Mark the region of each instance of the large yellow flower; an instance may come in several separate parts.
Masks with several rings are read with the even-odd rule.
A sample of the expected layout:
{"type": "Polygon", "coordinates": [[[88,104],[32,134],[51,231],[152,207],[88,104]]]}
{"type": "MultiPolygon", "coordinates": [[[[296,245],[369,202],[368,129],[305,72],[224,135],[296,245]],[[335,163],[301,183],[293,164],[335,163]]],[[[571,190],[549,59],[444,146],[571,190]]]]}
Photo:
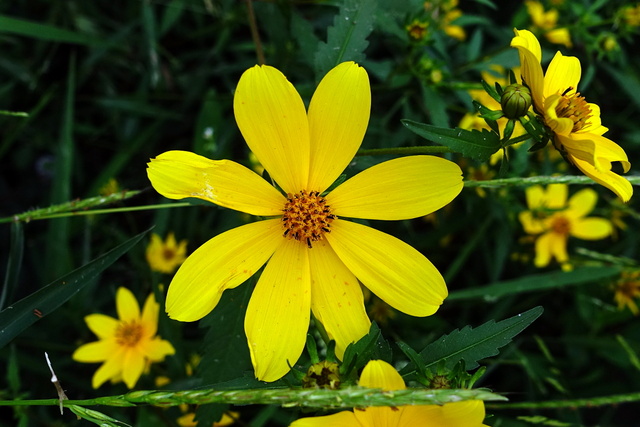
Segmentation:
{"type": "Polygon", "coordinates": [[[166,306],[169,317],[183,321],[195,321],[209,313],[217,305],[223,291],[240,285],[266,264],[250,300],[245,317],[245,330],[257,378],[272,382],[287,373],[303,351],[311,310],[336,342],[336,352],[341,358],[347,345],[366,335],[370,325],[364,306],[360,282],[397,309],[415,317],[434,314],[447,295],[447,289],[439,272],[421,253],[396,238],[355,222],[345,221],[343,217],[366,219],[399,220],[423,216],[447,204],[462,190],[461,169],[452,162],[432,156],[412,156],[390,160],[367,169],[325,194],[352,159],[360,145],[368,123],[371,102],[368,75],[357,63],[349,62],[338,65],[324,77],[312,98],[308,113],[297,91],[276,68],[257,65],[243,73],[235,92],[234,109],[237,123],[247,143],[283,193],[252,171],[233,161],[209,159],[189,152],[171,151],[162,154],[148,164],[148,176],[157,191],[169,199],[196,197],[249,214],[272,218],[241,226],[214,237],[190,255],[175,275],[168,291],[166,306]]]}
{"type": "MultiPolygon", "coordinates": [[[[357,409],[352,412],[344,411],[332,415],[299,419],[292,423],[290,427],[446,427],[487,427],[483,422],[485,415],[484,401],[478,400],[472,400],[445,404],[441,406],[435,405],[388,407],[370,407],[363,409],[357,409]]],[[[381,360],[372,360],[365,366],[358,385],[371,388],[378,388],[389,391],[406,389],[406,387],[402,378],[392,366],[381,360]]]]}
{"type": "Polygon", "coordinates": [[[141,375],[150,362],[162,362],[166,356],[176,353],[173,346],[167,341],[155,336],[157,331],[159,307],[152,294],[146,299],[142,313],[133,292],[121,286],[116,292],[116,306],[119,320],[102,314],[92,314],[85,317],[85,321],[92,332],[98,336],[99,341],[89,343],[81,346],[73,353],[72,358],[77,361],[88,363],[104,362],[95,373],[92,380],[92,387],[97,388],[108,380],[115,382],[124,381],[128,388],[133,388],[141,375]]]}
{"type": "Polygon", "coordinates": [[[597,194],[593,189],[587,188],[580,190],[567,201],[568,186],[564,184],[550,184],[545,191],[540,185],[531,186],[526,189],[526,197],[529,210],[520,213],[519,218],[526,232],[533,235],[539,235],[536,240],[535,247],[536,256],[534,262],[537,267],[546,267],[553,256],[561,265],[568,261],[567,248],[567,241],[569,236],[587,240],[596,240],[603,239],[611,235],[613,228],[611,221],[601,218],[593,217],[585,218],[595,207],[597,200],[597,194]]]}
{"type": "Polygon", "coordinates": [[[515,35],[510,45],[518,49],[522,70],[522,78],[531,90],[536,111],[543,117],[545,124],[553,131],[555,147],[560,151],[587,176],[616,193],[625,202],[631,198],[633,190],[628,180],[611,171],[612,162],[620,162],[626,173],[630,168],[630,163],[624,150],[614,142],[602,136],[608,129],[601,125],[600,110],[596,104],[589,103],[576,91],[582,73],[578,58],[565,56],[557,52],[544,75],[540,64],[541,58],[541,50],[539,42],[533,34],[527,30],[515,30],[515,35]]]}

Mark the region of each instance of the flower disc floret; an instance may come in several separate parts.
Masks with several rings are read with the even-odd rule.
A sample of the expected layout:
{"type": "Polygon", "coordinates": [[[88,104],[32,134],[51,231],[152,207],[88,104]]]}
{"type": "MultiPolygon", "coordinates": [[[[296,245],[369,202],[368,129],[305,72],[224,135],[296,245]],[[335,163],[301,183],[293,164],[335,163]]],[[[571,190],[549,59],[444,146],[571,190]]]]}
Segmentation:
{"type": "Polygon", "coordinates": [[[320,196],[320,192],[303,190],[296,194],[287,194],[287,201],[283,210],[284,213],[282,219],[284,231],[283,235],[288,238],[303,242],[311,249],[312,243],[321,240],[324,234],[330,232],[331,222],[337,218],[331,213],[331,209],[324,197],[320,196]]]}

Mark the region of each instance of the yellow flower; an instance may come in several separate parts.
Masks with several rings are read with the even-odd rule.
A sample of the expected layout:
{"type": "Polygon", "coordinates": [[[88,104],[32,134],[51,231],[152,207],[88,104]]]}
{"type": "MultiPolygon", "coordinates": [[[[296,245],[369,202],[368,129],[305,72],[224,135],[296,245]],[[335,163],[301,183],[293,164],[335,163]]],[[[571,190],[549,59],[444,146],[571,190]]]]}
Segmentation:
{"type": "Polygon", "coordinates": [[[415,40],[420,41],[424,39],[427,33],[428,23],[421,21],[415,18],[411,23],[406,26],[405,29],[411,38],[415,40]]]}
{"type": "Polygon", "coordinates": [[[183,240],[178,244],[173,233],[169,233],[165,242],[163,242],[160,236],[156,234],[152,234],[150,242],[146,250],[146,258],[151,270],[163,273],[170,274],[174,272],[186,259],[186,249],[187,241],[183,240]]]}
{"type": "Polygon", "coordinates": [[[636,316],[640,315],[640,311],[635,301],[640,297],[640,270],[636,270],[634,271],[623,271],[619,280],[614,285],[615,292],[614,295],[614,299],[618,305],[618,309],[622,310],[626,307],[636,316]]]}
{"type": "MultiPolygon", "coordinates": [[[[484,403],[480,400],[473,400],[445,404],[441,406],[434,405],[388,407],[370,407],[363,409],[357,409],[352,412],[345,411],[326,416],[303,418],[292,423],[290,427],[344,427],[348,426],[373,427],[411,427],[415,426],[426,427],[487,427],[483,422],[485,415],[484,403]]],[[[406,389],[403,379],[390,364],[381,360],[372,360],[365,366],[358,385],[371,388],[380,388],[387,391],[400,390],[406,389]]]]}
{"type": "Polygon", "coordinates": [[[582,73],[578,58],[565,56],[557,52],[544,75],[540,64],[541,58],[541,50],[539,42],[530,31],[516,29],[511,45],[518,49],[522,70],[522,78],[531,90],[536,112],[541,115],[546,125],[553,131],[555,147],[565,155],[567,159],[593,180],[613,191],[626,203],[631,197],[634,190],[628,180],[612,172],[612,162],[618,161],[622,164],[624,172],[628,172],[630,165],[625,151],[614,142],[602,136],[608,129],[601,125],[600,110],[596,104],[589,103],[576,91],[582,73]]]}
{"type": "Polygon", "coordinates": [[[346,346],[367,334],[370,324],[364,306],[360,282],[397,309],[413,316],[429,316],[437,310],[447,295],[446,285],[438,270],[418,251],[394,237],[343,218],[398,220],[423,216],[449,203],[462,189],[461,169],[452,162],[434,156],[410,156],[383,162],[356,175],[325,195],[327,190],[351,161],[360,145],[368,123],[371,100],[367,72],[352,61],[337,66],[324,77],[313,96],[307,113],[301,97],[280,71],[270,66],[254,66],[242,75],[235,92],[234,110],[237,123],[248,145],[286,195],[244,166],[229,160],[211,160],[190,152],[170,151],[152,159],[148,166],[148,176],[157,191],[169,199],[196,197],[249,214],[271,218],[241,226],[214,237],[190,255],[175,275],[168,291],[166,306],[169,317],[182,321],[195,321],[205,316],[216,306],[224,290],[239,286],[266,264],[250,299],[245,318],[245,329],[256,377],[265,381],[274,381],[286,374],[302,353],[312,311],[336,343],[336,353],[341,358],[346,346]]]}
{"type": "Polygon", "coordinates": [[[561,264],[567,264],[568,258],[566,247],[568,238],[570,236],[586,240],[596,240],[603,239],[612,234],[613,226],[609,220],[593,217],[585,218],[595,207],[597,200],[597,194],[594,190],[587,188],[580,190],[567,201],[568,186],[564,184],[551,184],[545,189],[538,185],[526,188],[526,197],[529,210],[520,213],[519,218],[526,232],[533,235],[538,235],[535,244],[535,250],[536,256],[534,262],[535,266],[540,268],[548,265],[552,256],[561,264]]]}
{"type": "Polygon", "coordinates": [[[568,48],[572,48],[572,44],[569,31],[567,28],[556,28],[559,14],[557,9],[551,9],[545,12],[544,7],[540,1],[528,0],[524,2],[527,10],[535,27],[536,27],[543,31],[545,37],[550,42],[556,44],[562,44],[568,48]]]}
{"type": "Polygon", "coordinates": [[[627,25],[634,27],[640,26],[640,4],[636,4],[635,6],[628,6],[624,7],[621,11],[623,19],[627,25]]]}
{"type": "Polygon", "coordinates": [[[167,341],[155,336],[157,331],[159,306],[151,293],[146,301],[141,315],[139,306],[132,292],[121,286],[117,291],[116,298],[116,307],[119,320],[102,314],[92,314],[85,317],[86,324],[100,340],[80,346],[73,354],[72,358],[77,361],[85,363],[104,362],[95,373],[92,380],[92,388],[98,388],[108,380],[115,382],[124,381],[128,388],[133,388],[147,366],[152,362],[162,362],[166,356],[176,353],[173,346],[167,341]]]}
{"type": "MultiPolygon", "coordinates": [[[[239,416],[239,413],[231,411],[232,412],[224,413],[220,421],[212,423],[212,427],[221,427],[231,425],[234,423],[239,416]]],[[[180,427],[197,427],[198,423],[195,419],[195,412],[191,412],[185,414],[178,418],[177,422],[180,427]]]]}

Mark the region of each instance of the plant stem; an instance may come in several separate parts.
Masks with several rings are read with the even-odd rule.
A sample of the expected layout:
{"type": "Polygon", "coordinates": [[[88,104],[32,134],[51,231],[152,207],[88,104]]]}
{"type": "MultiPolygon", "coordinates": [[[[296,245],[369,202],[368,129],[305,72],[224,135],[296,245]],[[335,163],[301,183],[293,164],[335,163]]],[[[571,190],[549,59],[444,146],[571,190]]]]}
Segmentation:
{"type": "Polygon", "coordinates": [[[568,408],[573,409],[583,407],[589,407],[609,405],[614,405],[629,402],[636,402],[640,401],[640,392],[599,397],[579,399],[569,400],[557,400],[537,402],[503,403],[493,403],[485,405],[489,409],[497,410],[510,409],[549,409],[568,408]]]}
{"type": "MultiPolygon", "coordinates": [[[[540,185],[544,185],[560,183],[569,184],[587,184],[596,185],[596,182],[585,176],[535,176],[533,177],[522,177],[498,179],[491,180],[477,181],[472,180],[464,181],[465,187],[471,188],[482,187],[487,187],[491,188],[502,187],[527,186],[539,184],[540,185]]],[[[630,176],[625,178],[633,185],[640,185],[640,176],[630,176]]]]}

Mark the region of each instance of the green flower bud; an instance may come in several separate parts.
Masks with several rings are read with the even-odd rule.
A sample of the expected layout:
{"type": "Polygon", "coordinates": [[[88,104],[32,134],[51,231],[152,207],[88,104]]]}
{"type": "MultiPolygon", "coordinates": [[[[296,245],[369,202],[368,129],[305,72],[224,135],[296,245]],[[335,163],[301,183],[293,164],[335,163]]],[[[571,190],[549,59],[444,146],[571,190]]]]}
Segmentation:
{"type": "Polygon", "coordinates": [[[516,119],[527,114],[532,102],[532,99],[530,91],[527,87],[519,84],[511,84],[505,88],[501,98],[501,102],[502,110],[505,116],[510,119],[516,119]]]}

